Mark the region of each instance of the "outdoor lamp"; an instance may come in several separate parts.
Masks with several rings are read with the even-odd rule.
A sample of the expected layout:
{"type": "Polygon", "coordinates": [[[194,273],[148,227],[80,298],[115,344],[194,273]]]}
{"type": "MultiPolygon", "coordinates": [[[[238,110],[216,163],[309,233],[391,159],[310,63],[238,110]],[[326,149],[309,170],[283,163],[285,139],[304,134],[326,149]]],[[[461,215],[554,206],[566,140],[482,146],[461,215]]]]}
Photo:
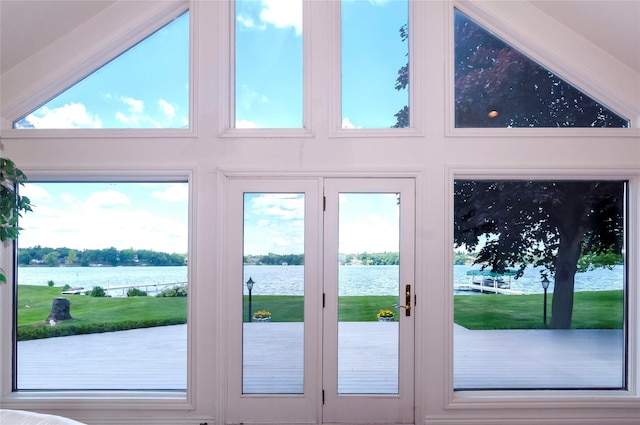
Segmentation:
{"type": "Polygon", "coordinates": [[[251,305],[252,301],[252,290],[255,282],[253,281],[251,277],[250,277],[248,281],[247,280],[246,285],[248,289],[248,318],[247,322],[251,322],[252,309],[251,305]]]}
{"type": "Polygon", "coordinates": [[[547,290],[549,286],[550,282],[548,278],[544,275],[541,282],[544,291],[543,308],[543,324],[545,328],[547,325],[547,290]]]}

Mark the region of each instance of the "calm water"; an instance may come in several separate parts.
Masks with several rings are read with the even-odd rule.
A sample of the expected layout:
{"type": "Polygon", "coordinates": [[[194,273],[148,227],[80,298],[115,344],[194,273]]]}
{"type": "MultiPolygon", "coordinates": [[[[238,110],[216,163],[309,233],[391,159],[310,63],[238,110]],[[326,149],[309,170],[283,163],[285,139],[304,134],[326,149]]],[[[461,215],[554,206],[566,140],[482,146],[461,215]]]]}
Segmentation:
{"type": "MultiPolygon", "coordinates": [[[[53,280],[57,287],[65,286],[90,288],[100,286],[107,289],[111,286],[187,282],[187,266],[171,267],[22,267],[18,269],[19,284],[38,285],[46,286],[49,280],[53,280]]],[[[397,266],[341,266],[339,295],[397,295],[397,282],[398,270],[397,266]]],[[[244,283],[251,277],[255,283],[252,294],[257,295],[303,295],[303,266],[267,266],[245,265],[243,285],[246,294],[244,283]]],[[[600,269],[576,275],[576,291],[623,289],[623,266],[617,266],[612,270],[600,269]]],[[[538,269],[528,268],[522,278],[511,281],[511,289],[527,293],[542,293],[538,269]]],[[[459,283],[467,283],[469,279],[465,272],[476,267],[466,266],[454,266],[454,282],[459,283]]],[[[548,290],[553,293],[553,282],[548,290]]],[[[470,294],[461,290],[460,294],[470,294]]]]}

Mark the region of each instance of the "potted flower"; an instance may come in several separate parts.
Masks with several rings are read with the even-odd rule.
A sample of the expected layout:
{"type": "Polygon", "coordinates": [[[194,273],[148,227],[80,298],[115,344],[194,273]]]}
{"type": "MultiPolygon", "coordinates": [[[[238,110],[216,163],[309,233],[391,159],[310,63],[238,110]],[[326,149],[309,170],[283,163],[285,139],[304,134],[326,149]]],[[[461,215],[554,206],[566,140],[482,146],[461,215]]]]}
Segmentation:
{"type": "Polygon", "coordinates": [[[395,314],[396,313],[391,310],[385,309],[381,309],[379,313],[377,313],[377,315],[378,321],[383,322],[390,322],[394,321],[395,314]]]}
{"type": "Polygon", "coordinates": [[[256,311],[253,315],[252,321],[257,322],[269,322],[271,319],[271,313],[265,310],[256,311]]]}

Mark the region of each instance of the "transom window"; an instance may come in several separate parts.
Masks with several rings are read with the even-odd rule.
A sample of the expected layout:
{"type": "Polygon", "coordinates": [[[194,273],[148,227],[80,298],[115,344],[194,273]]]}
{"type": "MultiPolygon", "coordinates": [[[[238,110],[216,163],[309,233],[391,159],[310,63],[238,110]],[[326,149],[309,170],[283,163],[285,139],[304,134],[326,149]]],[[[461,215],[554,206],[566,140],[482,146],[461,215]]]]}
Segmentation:
{"type": "Polygon", "coordinates": [[[629,127],[628,121],[556,75],[535,62],[491,33],[456,8],[455,16],[455,126],[476,128],[493,127],[629,127]]]}
{"type": "Polygon", "coordinates": [[[14,122],[14,129],[88,129],[189,128],[189,12],[183,14],[153,34],[32,112],[14,122]]]}

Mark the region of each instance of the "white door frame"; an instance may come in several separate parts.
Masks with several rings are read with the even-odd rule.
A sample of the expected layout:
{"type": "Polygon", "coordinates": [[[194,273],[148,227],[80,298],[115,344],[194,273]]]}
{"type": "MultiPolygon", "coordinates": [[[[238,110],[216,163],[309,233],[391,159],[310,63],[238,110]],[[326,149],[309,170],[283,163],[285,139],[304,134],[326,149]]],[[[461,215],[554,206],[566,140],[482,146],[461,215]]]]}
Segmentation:
{"type": "Polygon", "coordinates": [[[228,248],[225,255],[226,295],[228,313],[226,348],[227,364],[226,373],[227,387],[225,423],[285,423],[310,424],[323,422],[346,423],[414,423],[414,312],[407,318],[402,313],[400,339],[403,343],[399,362],[401,366],[399,395],[361,396],[332,396],[327,391],[328,362],[323,362],[323,354],[338,348],[328,333],[323,331],[323,316],[328,317],[330,307],[323,309],[323,274],[338,266],[336,261],[330,261],[322,268],[327,242],[324,230],[333,218],[323,215],[323,192],[327,187],[344,192],[359,191],[387,193],[401,193],[401,252],[411,252],[404,257],[400,274],[401,286],[410,283],[415,294],[414,275],[415,179],[411,177],[395,178],[330,178],[293,176],[289,177],[265,177],[227,176],[224,213],[225,231],[223,237],[228,248]],[[242,331],[243,327],[242,306],[237,306],[243,295],[243,233],[244,221],[243,206],[245,193],[305,193],[305,234],[304,379],[304,392],[300,394],[242,394],[242,331]],[[375,417],[366,413],[376,412],[375,417]]]}

